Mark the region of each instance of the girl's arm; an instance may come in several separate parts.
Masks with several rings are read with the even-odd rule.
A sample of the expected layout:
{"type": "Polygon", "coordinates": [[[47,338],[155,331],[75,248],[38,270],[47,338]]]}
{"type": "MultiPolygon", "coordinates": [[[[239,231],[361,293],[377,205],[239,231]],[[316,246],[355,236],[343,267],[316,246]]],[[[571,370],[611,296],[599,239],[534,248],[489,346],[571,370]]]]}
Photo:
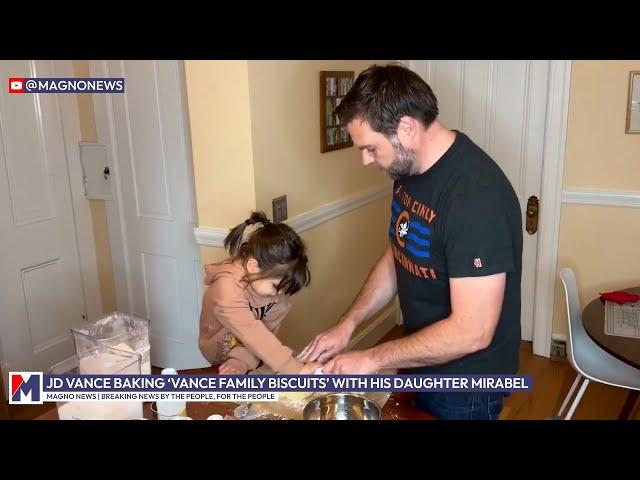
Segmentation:
{"type": "MultiPolygon", "coordinates": [[[[219,322],[227,328],[236,338],[242,342],[244,349],[238,346],[232,350],[230,355],[243,361],[251,366],[248,354],[260,359],[276,373],[297,374],[302,370],[304,364],[295,359],[290,348],[283,345],[273,332],[261,321],[255,318],[249,307],[241,286],[235,280],[228,278],[220,278],[208,289],[207,293],[213,314],[219,322]]],[[[255,366],[260,362],[254,362],[255,366]]]]}

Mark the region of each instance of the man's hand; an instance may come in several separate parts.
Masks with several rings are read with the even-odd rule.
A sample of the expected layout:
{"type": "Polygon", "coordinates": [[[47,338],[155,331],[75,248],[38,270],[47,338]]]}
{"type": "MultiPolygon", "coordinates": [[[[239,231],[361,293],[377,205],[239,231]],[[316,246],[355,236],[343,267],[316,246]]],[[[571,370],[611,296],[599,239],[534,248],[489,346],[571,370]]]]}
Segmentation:
{"type": "Polygon", "coordinates": [[[367,374],[376,373],[379,368],[368,349],[364,351],[354,351],[338,355],[323,366],[323,374],[367,374]]]}
{"type": "Polygon", "coordinates": [[[296,357],[298,361],[305,362],[317,361],[322,363],[328,360],[345,349],[355,328],[354,323],[347,321],[343,321],[315,337],[313,341],[309,343],[301,353],[296,357]]]}
{"type": "Polygon", "coordinates": [[[296,358],[300,361],[305,362],[314,361],[325,362],[345,349],[357,325],[370,318],[392,300],[397,291],[395,268],[391,245],[389,245],[372,270],[353,303],[342,316],[341,321],[335,326],[316,336],[296,358]]]}
{"type": "Polygon", "coordinates": [[[300,375],[311,374],[315,374],[316,370],[323,367],[322,364],[315,362],[310,362],[305,364],[300,372],[300,375]]]}

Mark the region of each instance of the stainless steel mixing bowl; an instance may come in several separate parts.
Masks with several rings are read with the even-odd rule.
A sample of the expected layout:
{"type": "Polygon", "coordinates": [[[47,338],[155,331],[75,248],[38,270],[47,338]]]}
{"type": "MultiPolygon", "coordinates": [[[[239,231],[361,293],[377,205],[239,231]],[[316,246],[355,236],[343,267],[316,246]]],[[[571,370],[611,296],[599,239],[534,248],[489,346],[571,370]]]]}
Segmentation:
{"type": "Polygon", "coordinates": [[[334,393],[321,396],[309,402],[305,407],[303,413],[304,420],[379,420],[381,416],[381,409],[378,404],[360,395],[345,393],[334,393]]]}

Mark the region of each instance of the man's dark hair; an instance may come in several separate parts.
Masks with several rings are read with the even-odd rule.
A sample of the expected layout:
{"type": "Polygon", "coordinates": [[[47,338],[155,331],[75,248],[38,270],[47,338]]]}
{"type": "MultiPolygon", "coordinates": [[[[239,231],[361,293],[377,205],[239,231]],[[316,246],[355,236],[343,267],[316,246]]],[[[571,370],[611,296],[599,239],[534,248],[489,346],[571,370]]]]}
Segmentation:
{"type": "Polygon", "coordinates": [[[355,119],[366,121],[374,131],[379,132],[390,138],[397,133],[397,129],[402,116],[408,116],[418,119],[426,128],[437,118],[438,112],[437,100],[432,90],[426,82],[421,79],[419,75],[405,67],[397,64],[373,65],[359,74],[352,87],[335,110],[341,124],[345,125],[355,119]]]}

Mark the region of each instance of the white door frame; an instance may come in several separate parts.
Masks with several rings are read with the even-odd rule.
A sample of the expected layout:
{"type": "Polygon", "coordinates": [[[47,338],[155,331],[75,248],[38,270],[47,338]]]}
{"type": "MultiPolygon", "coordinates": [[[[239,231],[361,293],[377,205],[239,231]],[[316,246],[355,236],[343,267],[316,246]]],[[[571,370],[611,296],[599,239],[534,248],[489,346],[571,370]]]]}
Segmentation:
{"type": "MultiPolygon", "coordinates": [[[[63,135],[66,154],[68,175],[72,198],[73,211],[80,265],[83,291],[87,316],[89,321],[94,320],[103,314],[102,303],[98,275],[94,233],[89,201],[85,196],[84,180],[80,156],[79,145],[81,138],[79,111],[76,94],[58,94],[61,128],[63,135]]],[[[53,65],[55,76],[67,78],[75,76],[72,61],[53,61],[53,65]]]]}
{"type": "Polygon", "coordinates": [[[533,354],[549,357],[553,330],[555,291],[557,280],[557,258],[559,242],[560,218],[565,160],[572,61],[564,60],[552,60],[550,64],[545,127],[545,137],[541,188],[537,269],[534,303],[533,354]]]}
{"type": "MultiPolygon", "coordinates": [[[[567,129],[571,71],[571,61],[551,60],[549,64],[549,79],[547,95],[547,105],[545,123],[545,135],[543,155],[543,169],[541,182],[538,249],[536,264],[536,281],[534,289],[533,345],[533,354],[550,357],[550,353],[553,325],[555,294],[555,288],[557,280],[557,258],[562,197],[563,178],[567,129]]],[[[416,60],[405,60],[401,62],[422,76],[421,67],[416,60]]]]}

